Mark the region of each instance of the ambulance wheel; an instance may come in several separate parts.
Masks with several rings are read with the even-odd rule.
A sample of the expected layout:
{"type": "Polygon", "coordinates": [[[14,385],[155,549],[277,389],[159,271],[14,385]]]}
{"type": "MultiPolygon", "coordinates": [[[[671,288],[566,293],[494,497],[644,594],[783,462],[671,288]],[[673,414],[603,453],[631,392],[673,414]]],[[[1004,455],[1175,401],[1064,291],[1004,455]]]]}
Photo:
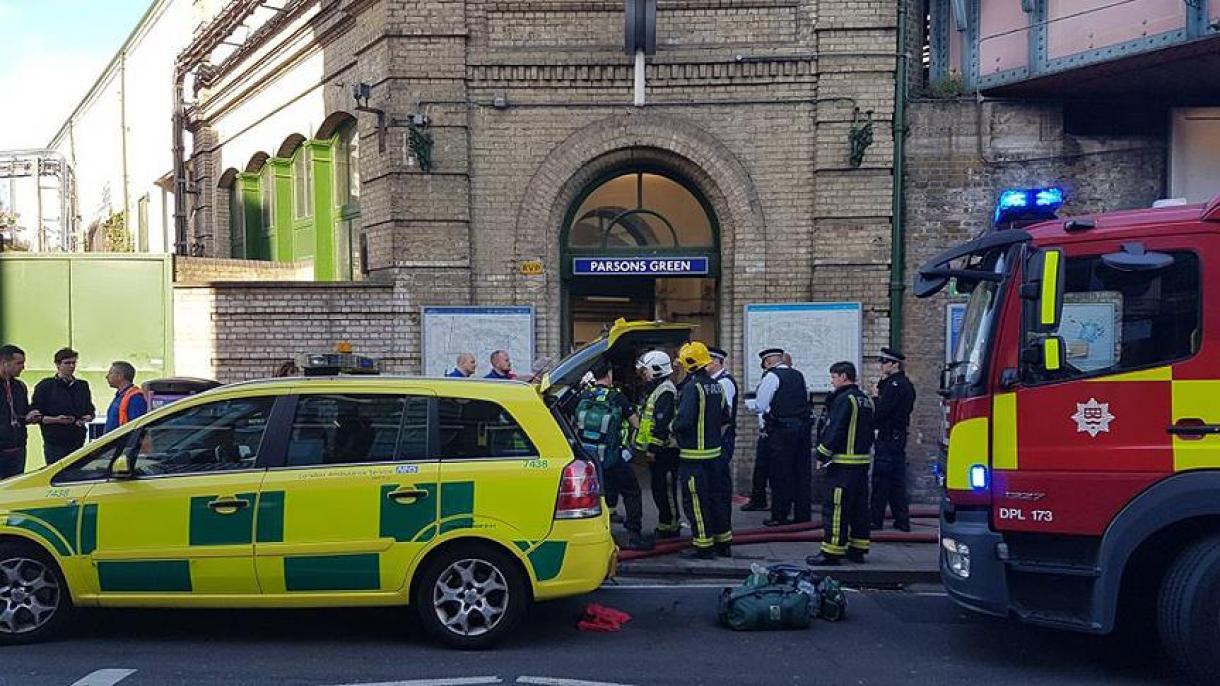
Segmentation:
{"type": "Polygon", "coordinates": [[[58,566],[50,555],[36,545],[19,542],[0,542],[0,646],[32,643],[48,639],[57,633],[72,610],[72,604],[67,584],[58,566]]]}
{"type": "Polygon", "coordinates": [[[1215,684],[1215,675],[1220,673],[1220,537],[1211,537],[1195,543],[1184,550],[1173,563],[1161,586],[1158,602],[1158,625],[1164,649],[1176,667],[1195,683],[1215,684]]]}
{"type": "Polygon", "coordinates": [[[425,563],[416,587],[414,602],[421,622],[428,633],[449,646],[466,649],[480,649],[490,647],[510,633],[523,616],[530,601],[527,581],[519,563],[508,554],[488,544],[464,543],[444,549],[425,563]]]}

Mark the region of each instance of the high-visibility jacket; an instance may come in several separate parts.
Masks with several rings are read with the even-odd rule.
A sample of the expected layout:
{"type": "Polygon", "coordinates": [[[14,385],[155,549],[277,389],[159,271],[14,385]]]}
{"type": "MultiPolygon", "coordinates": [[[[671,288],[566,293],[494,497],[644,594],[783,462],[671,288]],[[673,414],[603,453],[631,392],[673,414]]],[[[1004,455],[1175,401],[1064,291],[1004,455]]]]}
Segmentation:
{"type": "Polygon", "coordinates": [[[859,389],[858,385],[852,384],[837,390],[828,397],[829,419],[817,446],[818,461],[844,465],[868,465],[871,461],[870,453],[874,439],[873,422],[873,404],[871,398],[859,389]]]}
{"type": "Polygon", "coordinates": [[[667,377],[658,382],[654,381],[640,413],[640,421],[634,444],[638,450],[652,450],[675,447],[676,443],[671,430],[677,394],[677,390],[671,379],[667,377]]]}
{"type": "Polygon", "coordinates": [[[709,376],[705,369],[699,369],[685,380],[678,392],[678,407],[673,425],[673,429],[681,459],[708,460],[720,457],[722,445],[722,428],[727,416],[723,387],[709,376]]]}

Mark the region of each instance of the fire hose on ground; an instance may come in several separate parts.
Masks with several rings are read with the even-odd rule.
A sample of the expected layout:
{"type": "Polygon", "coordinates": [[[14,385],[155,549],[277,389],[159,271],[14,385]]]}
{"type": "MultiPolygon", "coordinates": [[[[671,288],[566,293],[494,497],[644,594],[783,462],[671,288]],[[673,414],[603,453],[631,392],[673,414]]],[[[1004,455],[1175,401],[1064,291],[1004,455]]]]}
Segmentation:
{"type": "MultiPolygon", "coordinates": [[[[824,535],[820,519],[810,521],[769,527],[745,529],[733,532],[733,545],[745,545],[771,543],[814,543],[823,541],[824,535]]],[[[622,562],[676,553],[688,547],[691,542],[690,536],[659,541],[652,550],[620,550],[618,558],[622,562]]],[[[873,532],[870,538],[873,542],[938,543],[938,532],[934,530],[908,532],[888,530],[873,532]]],[[[910,514],[911,519],[937,519],[938,513],[935,507],[912,506],[910,514]]]]}

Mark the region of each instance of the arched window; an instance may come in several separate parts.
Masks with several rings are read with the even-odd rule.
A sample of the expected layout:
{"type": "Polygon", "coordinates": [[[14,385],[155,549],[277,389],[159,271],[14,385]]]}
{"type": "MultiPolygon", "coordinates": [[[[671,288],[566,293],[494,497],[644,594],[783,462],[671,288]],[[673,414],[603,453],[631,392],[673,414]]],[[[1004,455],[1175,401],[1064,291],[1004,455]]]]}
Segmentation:
{"type": "Polygon", "coordinates": [[[314,212],[313,203],[313,190],[312,157],[309,146],[305,144],[298,148],[293,158],[293,180],[294,184],[293,203],[293,213],[294,219],[305,219],[313,216],[314,212]]]}
{"type": "Polygon", "coordinates": [[[229,256],[238,259],[243,258],[245,253],[245,221],[244,217],[245,209],[239,182],[237,169],[229,169],[220,177],[219,188],[227,200],[229,236],[229,256]]]}
{"type": "Polygon", "coordinates": [[[715,235],[710,214],[702,201],[685,185],[676,180],[657,173],[643,172],[630,172],[613,177],[597,186],[587,195],[574,215],[568,234],[568,247],[580,249],[634,249],[714,248],[715,235]]]}
{"type": "Polygon", "coordinates": [[[336,140],[335,159],[335,206],[346,209],[350,208],[358,212],[360,203],[359,140],[355,123],[348,123],[339,130],[336,140]]]}

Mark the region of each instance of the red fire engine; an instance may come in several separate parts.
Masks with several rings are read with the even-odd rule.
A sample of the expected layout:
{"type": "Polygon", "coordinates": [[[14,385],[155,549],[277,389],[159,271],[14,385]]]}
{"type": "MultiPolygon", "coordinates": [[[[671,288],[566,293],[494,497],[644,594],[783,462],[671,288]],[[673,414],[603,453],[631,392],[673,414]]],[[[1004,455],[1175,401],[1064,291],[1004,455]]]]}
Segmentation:
{"type": "Polygon", "coordinates": [[[1059,189],[1010,190],[1001,195],[994,228],[971,241],[939,254],[921,268],[915,286],[917,297],[930,297],[952,282],[969,297],[958,345],[941,383],[948,426],[941,525],[941,572],[947,591],[963,607],[1037,624],[1103,634],[1128,617],[1157,627],[1171,659],[1195,679],[1213,681],[1220,672],[1220,305],[1220,196],[1210,203],[1048,220],[1063,201],[1059,189]]]}

